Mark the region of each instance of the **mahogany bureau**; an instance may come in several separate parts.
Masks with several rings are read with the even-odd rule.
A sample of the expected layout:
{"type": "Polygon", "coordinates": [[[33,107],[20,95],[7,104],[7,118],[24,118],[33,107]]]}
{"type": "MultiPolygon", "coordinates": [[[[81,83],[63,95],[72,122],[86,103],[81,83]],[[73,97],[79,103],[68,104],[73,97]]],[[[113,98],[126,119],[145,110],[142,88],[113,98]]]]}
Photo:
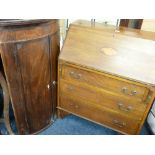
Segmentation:
{"type": "Polygon", "coordinates": [[[124,28],[115,29],[114,27],[102,26],[98,25],[92,26],[88,23],[83,21],[79,21],[70,26],[66,39],[58,60],[58,113],[61,117],[65,112],[73,114],[92,121],[107,127],[124,134],[139,134],[149,111],[154,100],[155,94],[155,33],[151,33],[139,30],[128,30],[124,28]]]}

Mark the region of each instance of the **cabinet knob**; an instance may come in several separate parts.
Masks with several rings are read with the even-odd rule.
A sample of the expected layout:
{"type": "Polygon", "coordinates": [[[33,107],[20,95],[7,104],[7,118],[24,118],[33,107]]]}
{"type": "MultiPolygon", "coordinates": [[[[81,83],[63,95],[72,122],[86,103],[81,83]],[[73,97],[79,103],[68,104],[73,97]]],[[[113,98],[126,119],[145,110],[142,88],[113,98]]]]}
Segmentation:
{"type": "Polygon", "coordinates": [[[51,85],[50,82],[47,86],[48,89],[52,88],[51,87],[56,85],[58,83],[55,81],[53,81],[51,85]]]}
{"type": "Polygon", "coordinates": [[[55,81],[53,81],[52,84],[55,85],[58,83],[55,81]]]}
{"type": "Polygon", "coordinates": [[[49,85],[48,83],[47,88],[50,89],[50,84],[49,85]]]}

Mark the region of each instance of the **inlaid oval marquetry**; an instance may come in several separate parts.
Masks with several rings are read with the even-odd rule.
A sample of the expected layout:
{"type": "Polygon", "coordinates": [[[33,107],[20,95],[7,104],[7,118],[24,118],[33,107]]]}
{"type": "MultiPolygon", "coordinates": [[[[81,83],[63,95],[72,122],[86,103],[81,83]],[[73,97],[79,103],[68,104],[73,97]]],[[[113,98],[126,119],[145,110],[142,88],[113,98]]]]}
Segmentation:
{"type": "Polygon", "coordinates": [[[110,56],[118,54],[117,53],[117,51],[112,48],[104,47],[106,48],[101,48],[101,52],[105,54],[106,55],[110,56]]]}

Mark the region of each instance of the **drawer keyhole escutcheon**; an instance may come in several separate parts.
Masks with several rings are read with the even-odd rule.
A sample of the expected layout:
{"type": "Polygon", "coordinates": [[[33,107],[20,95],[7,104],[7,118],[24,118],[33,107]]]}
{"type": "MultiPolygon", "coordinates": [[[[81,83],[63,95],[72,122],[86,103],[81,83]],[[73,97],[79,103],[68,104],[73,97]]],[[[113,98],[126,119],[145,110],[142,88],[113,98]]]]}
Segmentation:
{"type": "Polygon", "coordinates": [[[70,91],[73,91],[75,89],[71,86],[69,86],[66,88],[70,91]]]}
{"type": "Polygon", "coordinates": [[[69,105],[76,109],[79,109],[79,105],[75,105],[74,103],[69,103],[69,105]]]}
{"type": "Polygon", "coordinates": [[[75,108],[78,109],[80,107],[77,105],[75,105],[75,108]]]}
{"type": "Polygon", "coordinates": [[[69,103],[70,107],[71,106],[75,105],[73,103],[69,103]]]}

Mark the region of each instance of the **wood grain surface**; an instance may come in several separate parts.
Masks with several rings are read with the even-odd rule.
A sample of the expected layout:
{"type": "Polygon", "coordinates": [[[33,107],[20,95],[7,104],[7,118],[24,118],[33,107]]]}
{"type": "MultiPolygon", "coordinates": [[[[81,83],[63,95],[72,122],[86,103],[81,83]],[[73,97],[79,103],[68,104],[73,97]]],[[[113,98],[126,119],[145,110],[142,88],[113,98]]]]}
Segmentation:
{"type": "Polygon", "coordinates": [[[0,46],[1,56],[6,77],[10,95],[16,120],[17,127],[20,134],[32,134],[42,130],[44,128],[50,124],[55,114],[56,102],[56,86],[55,84],[57,80],[57,63],[59,51],[59,30],[58,21],[53,19],[53,20],[38,21],[34,22],[34,21],[24,24],[24,21],[8,27],[4,25],[0,27],[0,46]]]}
{"type": "MultiPolygon", "coordinates": [[[[121,32],[115,32],[110,28],[99,29],[98,27],[78,26],[73,24],[70,27],[64,46],[60,55],[60,59],[76,64],[94,69],[119,76],[127,78],[148,84],[155,85],[155,60],[154,62],[155,56],[155,41],[137,37],[134,37],[142,33],[138,31],[131,31],[134,35],[124,35],[124,32],[120,31],[121,32]],[[103,52],[101,48],[112,48],[117,52],[113,55],[108,55],[103,52]]],[[[126,34],[131,33],[128,29],[126,34]]],[[[145,38],[147,38],[147,34],[145,34],[145,38]]],[[[155,32],[154,35],[152,38],[155,37],[155,32]]]]}
{"type": "Polygon", "coordinates": [[[58,81],[58,103],[59,115],[63,115],[62,111],[76,115],[102,125],[124,134],[139,134],[150,109],[155,97],[155,65],[154,61],[155,57],[154,50],[155,52],[155,37],[153,32],[152,34],[138,30],[133,30],[122,28],[116,30],[115,28],[111,26],[91,25],[90,23],[83,21],[78,21],[70,26],[65,43],[59,56],[58,81]]]}

